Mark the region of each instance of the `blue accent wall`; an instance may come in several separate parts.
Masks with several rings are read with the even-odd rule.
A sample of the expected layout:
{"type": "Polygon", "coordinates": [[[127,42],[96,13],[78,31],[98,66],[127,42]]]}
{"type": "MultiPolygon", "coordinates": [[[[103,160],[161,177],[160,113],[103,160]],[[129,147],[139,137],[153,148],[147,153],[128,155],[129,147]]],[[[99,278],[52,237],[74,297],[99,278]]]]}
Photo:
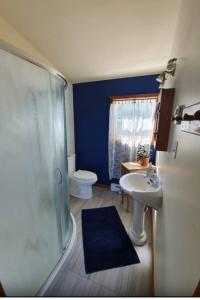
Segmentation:
{"type": "Polygon", "coordinates": [[[146,93],[155,93],[159,92],[158,83],[156,80],[157,75],[150,75],[145,76],[108,80],[76,84],[73,84],[74,113],[75,133],[76,168],[78,169],[94,171],[98,177],[98,182],[102,184],[109,184],[108,163],[108,140],[109,118],[110,96],[119,95],[124,95],[146,93]]]}

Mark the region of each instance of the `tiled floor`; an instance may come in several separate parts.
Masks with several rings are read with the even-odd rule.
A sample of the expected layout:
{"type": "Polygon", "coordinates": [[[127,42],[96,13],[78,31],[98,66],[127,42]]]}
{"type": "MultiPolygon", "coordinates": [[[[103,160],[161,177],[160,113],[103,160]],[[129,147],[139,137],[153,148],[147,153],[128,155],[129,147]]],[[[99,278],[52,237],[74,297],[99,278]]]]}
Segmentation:
{"type": "Polygon", "coordinates": [[[71,256],[62,269],[53,285],[46,295],[52,296],[152,296],[152,255],[151,216],[151,212],[147,211],[146,215],[145,226],[148,238],[147,243],[142,247],[135,247],[141,262],[140,264],[132,265],[89,274],[89,275],[85,273],[83,252],[82,239],[81,216],[81,209],[86,208],[91,208],[115,205],[126,229],[128,232],[132,222],[132,212],[126,212],[121,203],[121,196],[104,188],[94,187],[94,192],[93,199],[89,200],[80,200],[72,196],[70,206],[77,224],[77,234],[76,243],[71,256]]]}

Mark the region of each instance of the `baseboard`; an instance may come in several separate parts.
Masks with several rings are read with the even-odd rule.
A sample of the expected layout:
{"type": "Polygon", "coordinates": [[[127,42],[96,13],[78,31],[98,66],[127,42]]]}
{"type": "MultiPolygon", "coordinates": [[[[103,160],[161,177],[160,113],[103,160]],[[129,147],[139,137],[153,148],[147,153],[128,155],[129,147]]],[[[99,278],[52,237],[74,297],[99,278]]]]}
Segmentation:
{"type": "Polygon", "coordinates": [[[100,187],[108,189],[110,189],[110,185],[103,184],[99,183],[95,183],[94,186],[100,187]]]}
{"type": "Polygon", "coordinates": [[[74,247],[75,243],[76,235],[76,223],[74,218],[72,214],[71,215],[73,228],[72,235],[69,245],[55,267],[52,272],[49,276],[46,281],[43,285],[39,290],[36,295],[37,297],[41,297],[46,295],[45,294],[50,288],[56,279],[56,277],[61,270],[64,263],[66,259],[69,259],[73,252],[72,251],[74,247]]]}

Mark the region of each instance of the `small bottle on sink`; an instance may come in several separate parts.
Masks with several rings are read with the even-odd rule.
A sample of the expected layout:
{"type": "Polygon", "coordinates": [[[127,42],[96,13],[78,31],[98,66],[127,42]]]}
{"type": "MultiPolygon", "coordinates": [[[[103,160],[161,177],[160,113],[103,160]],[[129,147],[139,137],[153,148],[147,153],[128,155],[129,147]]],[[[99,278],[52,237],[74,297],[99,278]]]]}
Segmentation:
{"type": "Polygon", "coordinates": [[[146,171],[146,174],[147,178],[151,178],[154,174],[154,169],[151,162],[150,164],[149,162],[149,165],[146,171]]]}

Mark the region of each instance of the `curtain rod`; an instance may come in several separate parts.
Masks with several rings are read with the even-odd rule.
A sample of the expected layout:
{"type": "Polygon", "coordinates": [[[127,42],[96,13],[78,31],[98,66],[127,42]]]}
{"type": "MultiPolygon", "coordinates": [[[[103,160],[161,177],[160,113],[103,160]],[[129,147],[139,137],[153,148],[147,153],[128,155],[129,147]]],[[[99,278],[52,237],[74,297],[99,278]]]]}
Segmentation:
{"type": "Polygon", "coordinates": [[[54,69],[47,66],[46,65],[32,59],[28,57],[28,55],[22,50],[17,48],[5,41],[1,39],[0,40],[0,49],[1,49],[20,58],[25,60],[32,64],[37,66],[60,78],[65,81],[66,86],[68,85],[67,81],[63,75],[56,71],[54,69]]]}
{"type": "Polygon", "coordinates": [[[110,98],[111,102],[120,101],[126,101],[137,100],[141,100],[156,99],[157,101],[159,93],[150,93],[148,94],[138,94],[132,95],[116,96],[111,96],[110,98]]]}

